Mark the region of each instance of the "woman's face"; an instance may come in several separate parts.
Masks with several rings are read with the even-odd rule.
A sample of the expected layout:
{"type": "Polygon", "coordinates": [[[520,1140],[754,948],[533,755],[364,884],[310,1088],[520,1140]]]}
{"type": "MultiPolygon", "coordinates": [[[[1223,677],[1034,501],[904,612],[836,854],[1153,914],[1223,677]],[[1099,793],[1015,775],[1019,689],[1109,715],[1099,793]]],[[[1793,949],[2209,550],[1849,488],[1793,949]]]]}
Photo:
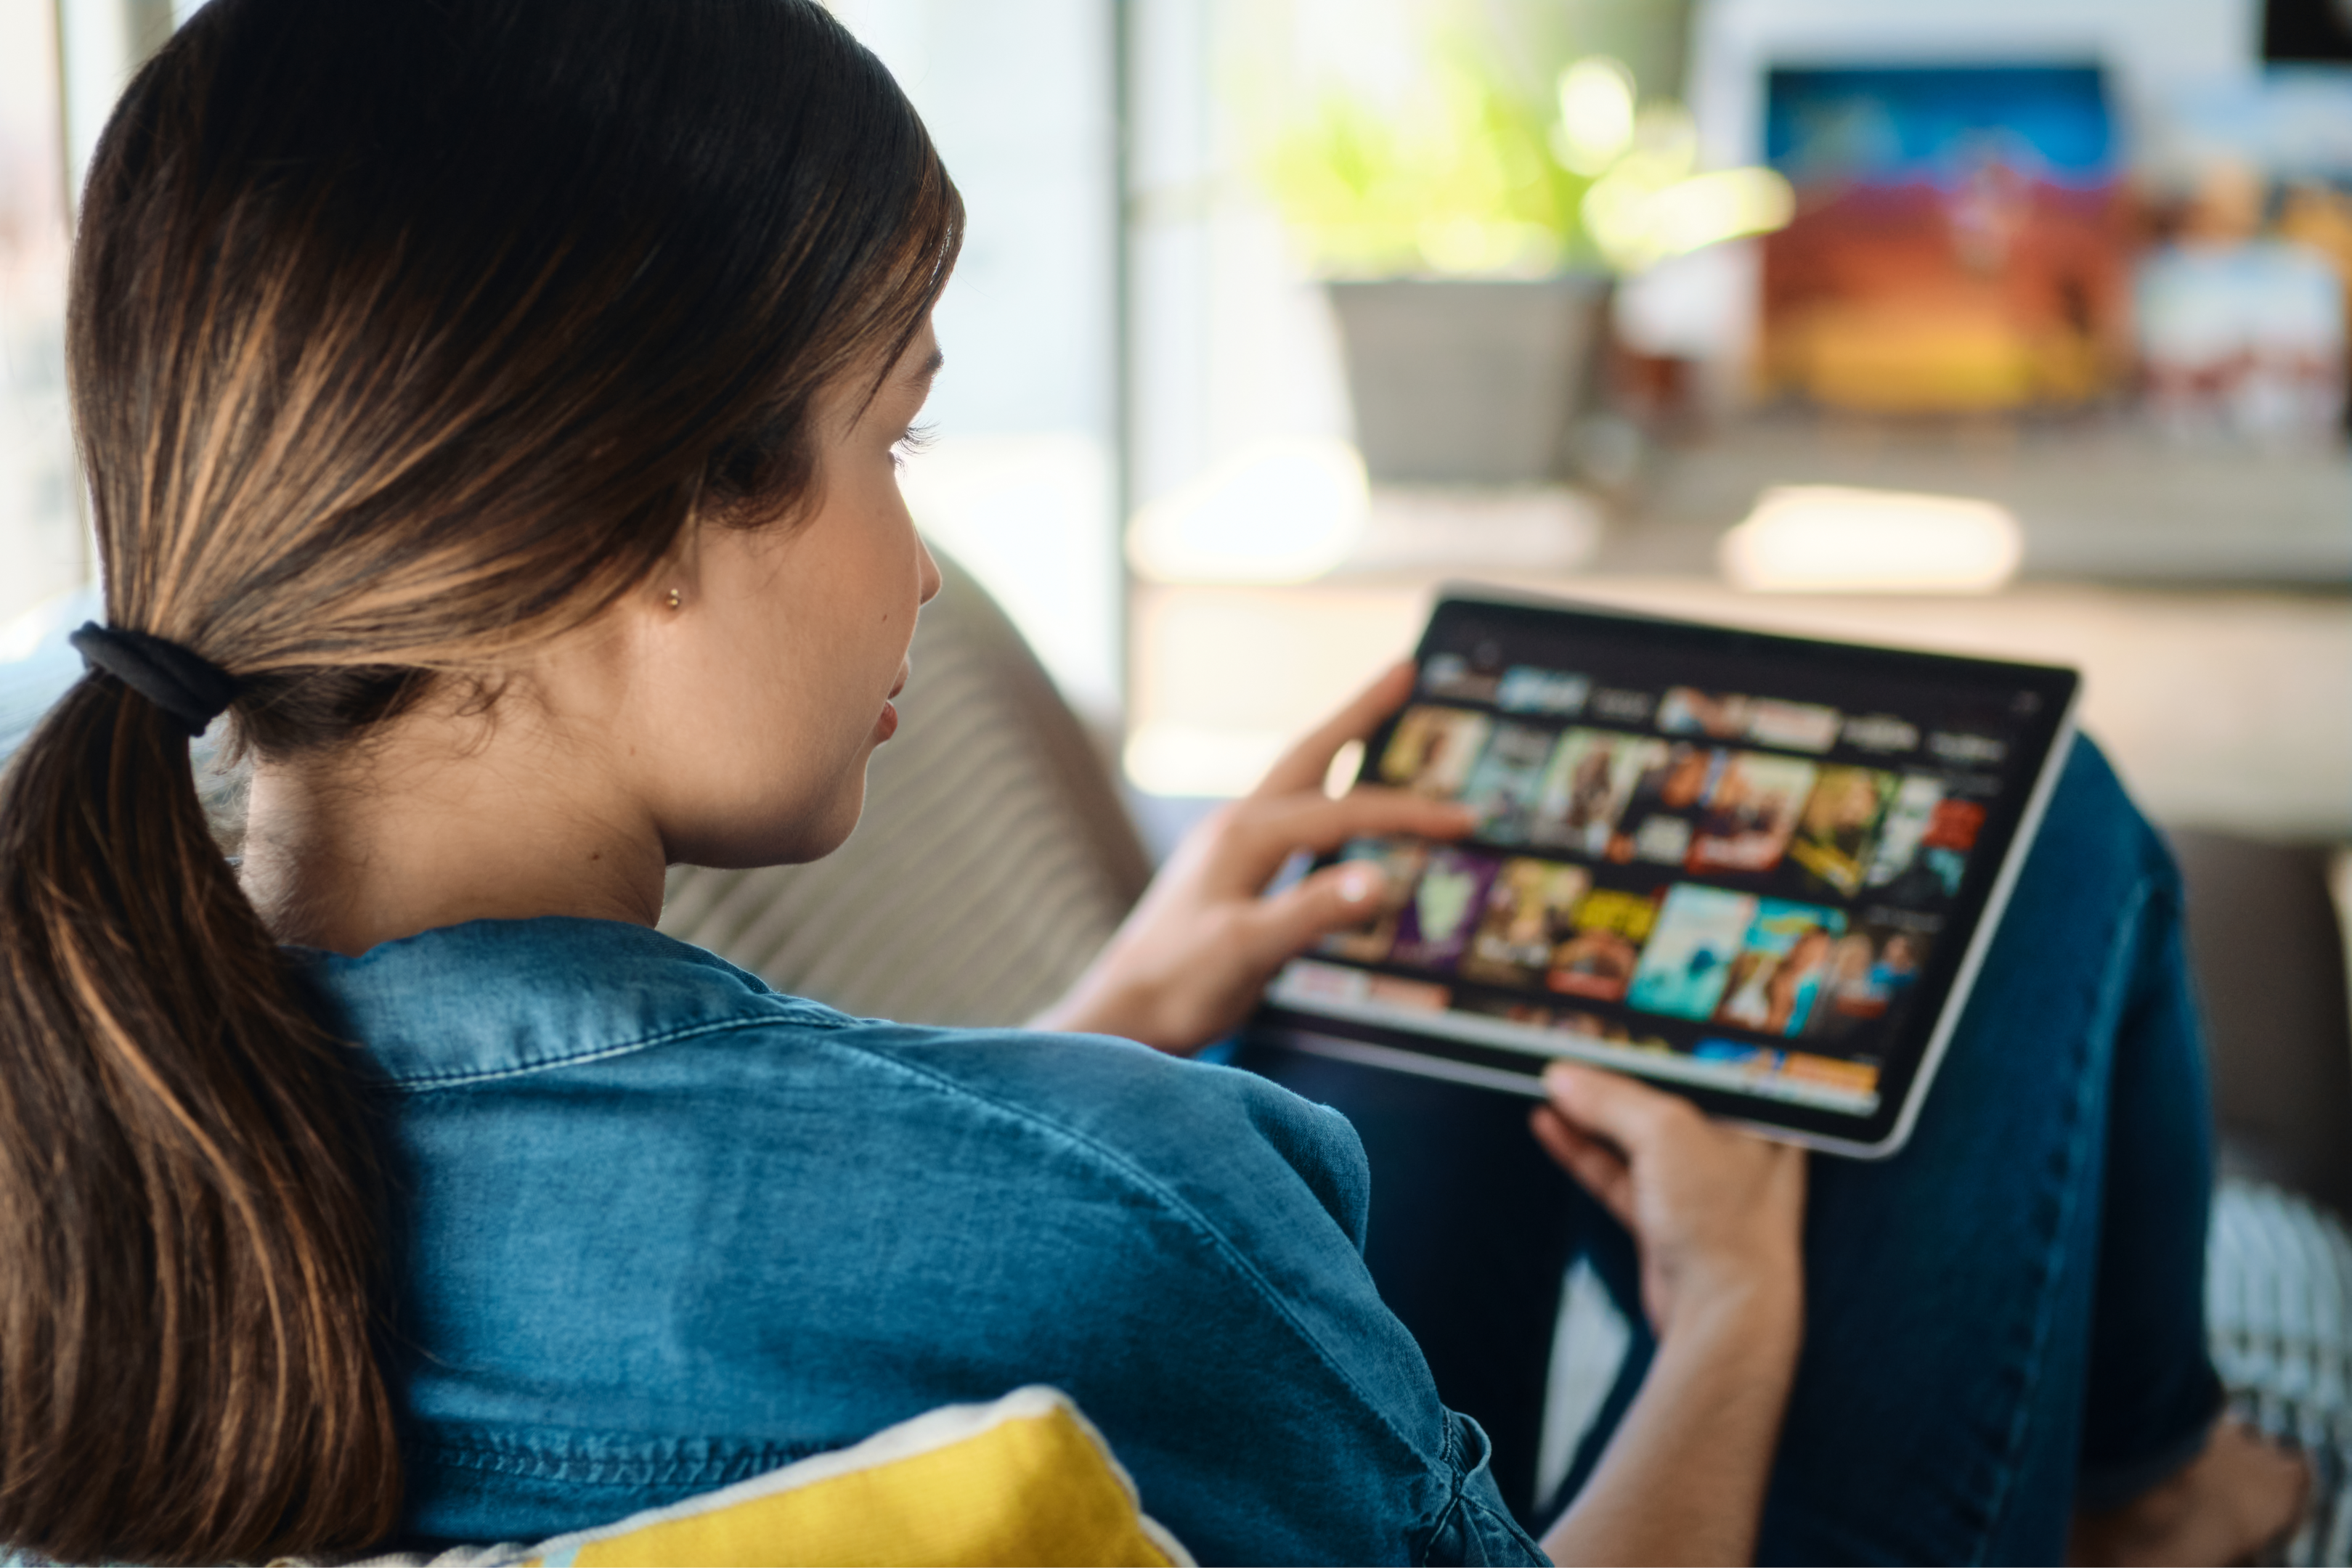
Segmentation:
{"type": "Polygon", "coordinates": [[[937,593],[941,580],[897,486],[898,449],[926,399],[940,357],[928,321],[868,402],[871,373],[845,378],[819,404],[817,501],[799,523],[770,528],[698,527],[673,571],[658,578],[625,609],[627,688],[621,721],[628,753],[614,761],[633,775],[670,861],[724,867],[803,862],[827,854],[849,836],[862,810],[866,759],[898,726],[893,699],[910,674],[907,656],[919,607],[937,593]]]}

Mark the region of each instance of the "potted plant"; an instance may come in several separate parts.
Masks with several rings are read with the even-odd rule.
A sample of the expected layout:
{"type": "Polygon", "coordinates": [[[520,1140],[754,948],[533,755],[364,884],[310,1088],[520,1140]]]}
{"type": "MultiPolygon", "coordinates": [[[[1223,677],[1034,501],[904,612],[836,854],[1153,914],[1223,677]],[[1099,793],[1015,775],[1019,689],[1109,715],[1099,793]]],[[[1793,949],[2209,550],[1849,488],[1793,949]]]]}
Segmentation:
{"type": "Polygon", "coordinates": [[[1696,138],[1687,113],[1669,101],[1637,109],[1633,74],[1615,59],[1593,55],[1570,62],[1539,96],[1516,87],[1469,46],[1435,50],[1424,81],[1396,103],[1381,107],[1351,91],[1329,91],[1276,134],[1265,164],[1270,191],[1313,269],[1324,278],[1339,322],[1360,450],[1376,482],[1521,486],[1571,476],[1570,434],[1591,396],[1612,279],[1704,244],[1778,225],[1789,214],[1787,184],[1767,170],[1696,172],[1696,138]]]}

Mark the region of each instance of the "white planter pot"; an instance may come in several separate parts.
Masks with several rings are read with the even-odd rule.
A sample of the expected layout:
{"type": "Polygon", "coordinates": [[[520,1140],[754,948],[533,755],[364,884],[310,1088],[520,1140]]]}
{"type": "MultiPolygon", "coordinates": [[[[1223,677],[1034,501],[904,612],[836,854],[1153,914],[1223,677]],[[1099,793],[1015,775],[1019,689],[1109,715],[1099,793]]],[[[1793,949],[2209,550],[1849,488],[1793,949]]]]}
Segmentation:
{"type": "Polygon", "coordinates": [[[1360,447],[1374,482],[1433,485],[1527,486],[1568,477],[1570,427],[1591,402],[1611,286],[1605,276],[1567,276],[1533,280],[1408,280],[1328,283],[1339,326],[1360,447]]]}

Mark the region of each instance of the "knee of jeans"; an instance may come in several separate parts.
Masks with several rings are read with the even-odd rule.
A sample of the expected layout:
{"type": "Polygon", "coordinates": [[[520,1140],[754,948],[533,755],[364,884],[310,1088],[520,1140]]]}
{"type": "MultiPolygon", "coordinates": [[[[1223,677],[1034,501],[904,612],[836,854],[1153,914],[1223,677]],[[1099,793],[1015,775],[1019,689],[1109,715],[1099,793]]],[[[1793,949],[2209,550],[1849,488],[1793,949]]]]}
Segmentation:
{"type": "Polygon", "coordinates": [[[2181,888],[2180,873],[2169,845],[2141,811],[2100,746],[2089,735],[2076,733],[2045,818],[2042,831],[2058,833],[2075,845],[2086,847],[2105,841],[2127,859],[2159,894],[2177,901],[2181,888]]]}

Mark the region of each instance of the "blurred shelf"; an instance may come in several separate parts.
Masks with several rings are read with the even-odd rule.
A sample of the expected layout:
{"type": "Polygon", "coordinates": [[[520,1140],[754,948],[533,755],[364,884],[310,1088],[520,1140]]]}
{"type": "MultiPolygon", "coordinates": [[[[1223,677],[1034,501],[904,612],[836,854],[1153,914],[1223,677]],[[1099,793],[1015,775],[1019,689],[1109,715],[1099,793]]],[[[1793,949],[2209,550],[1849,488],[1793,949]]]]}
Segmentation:
{"type": "Polygon", "coordinates": [[[2122,418],[2057,422],[1912,423],[1864,421],[1778,413],[1727,424],[1698,439],[1655,447],[1591,560],[1591,570],[1612,574],[1713,574],[1717,542],[1770,485],[1839,485],[1985,497],[2011,507],[2024,527],[2026,579],[2171,586],[2352,587],[2352,457],[2344,449],[2271,451],[2242,445],[2169,445],[2143,425],[2122,418]]]}
{"type": "Polygon", "coordinates": [[[1585,492],[1564,486],[1495,488],[1376,486],[1370,492],[1369,515],[1362,537],[1337,570],[1339,575],[1359,577],[1466,570],[1570,571],[1588,567],[1600,549],[1608,526],[1601,507],[1585,492]]]}

